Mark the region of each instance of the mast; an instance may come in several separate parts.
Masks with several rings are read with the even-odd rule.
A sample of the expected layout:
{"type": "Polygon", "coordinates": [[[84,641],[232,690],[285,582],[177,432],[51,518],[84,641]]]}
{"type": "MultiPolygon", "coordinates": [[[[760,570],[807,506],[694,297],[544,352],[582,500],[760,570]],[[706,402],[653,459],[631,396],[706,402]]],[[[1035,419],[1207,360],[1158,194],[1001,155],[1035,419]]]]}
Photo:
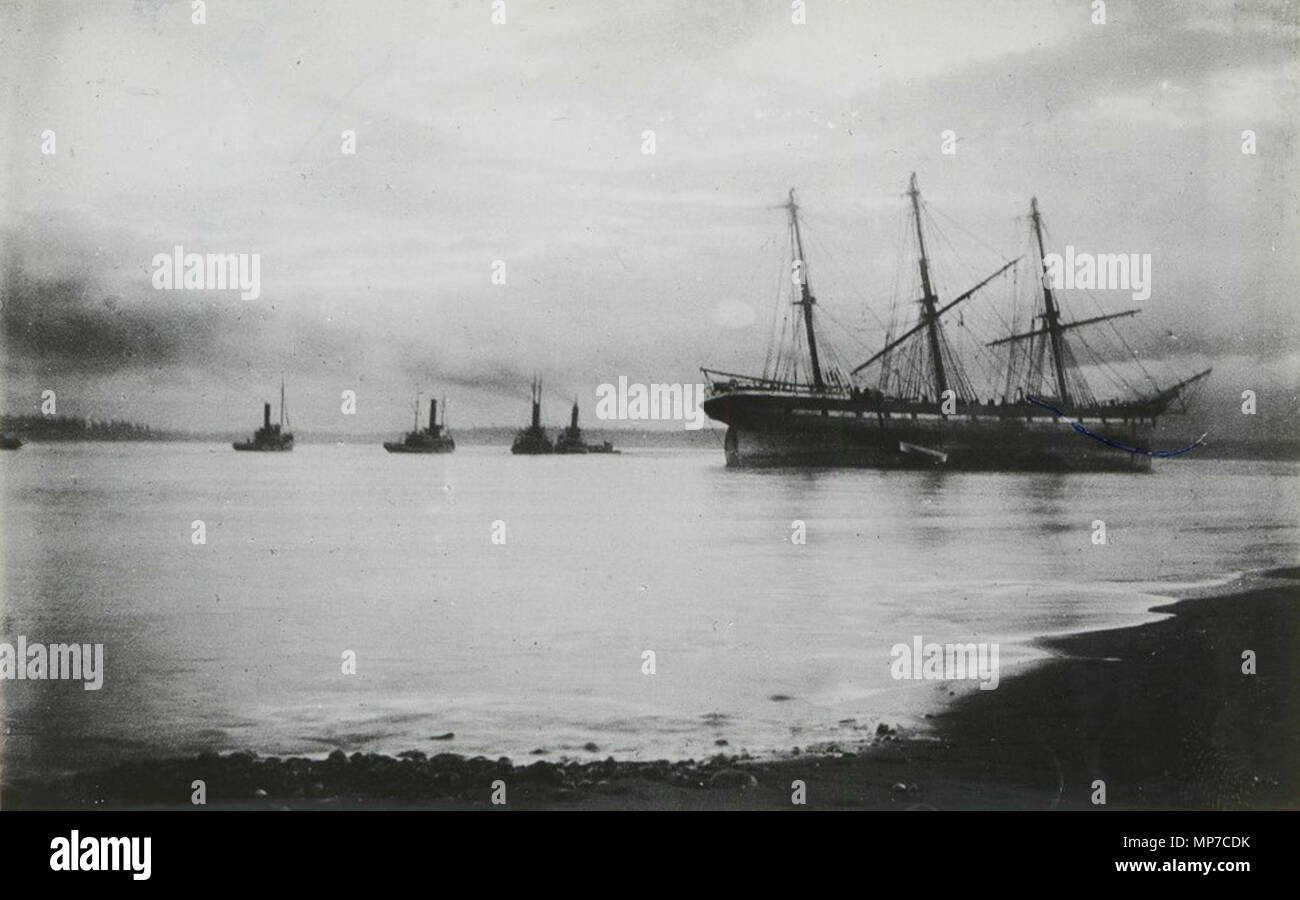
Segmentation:
{"type": "Polygon", "coordinates": [[[911,203],[919,249],[919,266],[923,290],[921,301],[927,326],[928,341],[932,358],[936,390],[940,397],[948,388],[947,379],[941,351],[939,328],[939,314],[936,309],[937,297],[932,290],[919,207],[919,190],[916,183],[916,174],[912,172],[908,193],[911,203]]]}
{"type": "Polygon", "coordinates": [[[281,404],[280,407],[280,425],[282,431],[286,423],[285,400],[285,392],[284,377],[282,372],[280,395],[281,404]]]}
{"type": "Polygon", "coordinates": [[[799,268],[801,295],[800,304],[803,308],[803,316],[810,357],[814,388],[819,391],[824,390],[825,385],[820,364],[813,321],[812,307],[815,301],[810,288],[802,244],[794,192],[791,187],[787,207],[790,217],[790,222],[799,268]]]}
{"type": "Polygon", "coordinates": [[[1041,280],[1045,309],[1044,318],[1051,346],[1059,400],[1063,406],[1069,406],[1071,402],[1066,383],[1063,335],[1063,330],[1059,318],[1059,310],[1056,304],[1051,287],[1047,283],[1043,260],[1046,255],[1041,226],[1041,220],[1036,197],[1031,199],[1031,215],[1039,251],[1041,280]]]}

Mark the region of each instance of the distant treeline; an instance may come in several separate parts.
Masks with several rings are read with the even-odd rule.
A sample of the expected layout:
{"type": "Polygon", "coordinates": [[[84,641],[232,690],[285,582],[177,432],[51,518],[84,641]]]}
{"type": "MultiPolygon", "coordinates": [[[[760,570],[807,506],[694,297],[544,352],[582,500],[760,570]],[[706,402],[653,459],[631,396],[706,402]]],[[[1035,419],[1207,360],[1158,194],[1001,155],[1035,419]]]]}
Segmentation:
{"type": "MultiPolygon", "coordinates": [[[[79,441],[156,441],[225,443],[247,437],[245,433],[179,431],[155,429],[148,425],[114,420],[95,420],[78,417],[31,415],[0,415],[0,432],[36,442],[79,441]]],[[[716,429],[689,431],[682,429],[583,429],[588,440],[612,439],[618,448],[720,448],[723,431],[716,429]]],[[[509,446],[517,429],[513,427],[480,427],[451,430],[457,441],[467,446],[509,446]]],[[[377,443],[393,439],[397,432],[368,434],[302,430],[296,432],[300,443],[377,443]]]]}
{"type": "Polygon", "coordinates": [[[32,415],[18,416],[6,415],[0,417],[0,431],[6,434],[15,434],[26,440],[41,441],[164,441],[177,439],[173,433],[153,430],[147,425],[115,420],[97,420],[78,417],[32,415]]]}
{"type": "MultiPolygon", "coordinates": [[[[226,443],[248,436],[240,433],[173,431],[158,430],[146,425],[114,420],[91,420],[75,417],[22,416],[2,415],[0,419],[0,431],[37,442],[74,441],[172,441],[226,443]]],[[[725,427],[707,427],[703,430],[612,428],[583,428],[588,441],[611,440],[618,449],[690,448],[721,451],[725,427]]],[[[1211,459],[1300,460],[1300,441],[1269,440],[1249,441],[1211,441],[1191,452],[1193,457],[1211,459]]],[[[510,427],[477,427],[451,430],[458,443],[464,446],[495,446],[508,447],[517,429],[510,427]]],[[[342,443],[349,444],[374,443],[394,439],[395,433],[357,434],[304,430],[297,433],[300,444],[342,443]]]]}

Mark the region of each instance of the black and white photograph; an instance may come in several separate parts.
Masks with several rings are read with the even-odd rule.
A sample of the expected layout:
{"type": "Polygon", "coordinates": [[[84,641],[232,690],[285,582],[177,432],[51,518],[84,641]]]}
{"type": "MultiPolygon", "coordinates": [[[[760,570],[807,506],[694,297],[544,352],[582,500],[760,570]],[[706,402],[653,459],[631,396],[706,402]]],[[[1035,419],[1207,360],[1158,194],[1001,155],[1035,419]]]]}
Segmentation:
{"type": "MultiPolygon", "coordinates": [[[[63,815],[35,869],[149,874],[149,842],[95,827],[84,811],[148,811],[158,833],[217,812],[265,829],[269,812],[1055,812],[1057,822],[1124,812],[1222,813],[1300,809],[1300,8],[1294,0],[318,0],[0,0],[0,811],[63,815]]],[[[1250,868],[1251,844],[1225,823],[1213,848],[1197,829],[1130,831],[1087,857],[1096,870],[1197,872],[1225,887],[1250,868]]]]}

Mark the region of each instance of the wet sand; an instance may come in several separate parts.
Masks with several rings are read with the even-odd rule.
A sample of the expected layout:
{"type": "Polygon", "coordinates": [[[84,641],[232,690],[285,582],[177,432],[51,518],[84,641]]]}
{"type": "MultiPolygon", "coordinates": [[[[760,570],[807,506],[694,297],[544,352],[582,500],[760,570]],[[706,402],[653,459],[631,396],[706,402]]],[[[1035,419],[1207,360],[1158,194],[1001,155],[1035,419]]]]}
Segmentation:
{"type": "Polygon", "coordinates": [[[1235,594],[1178,601],[1155,609],[1172,617],[1136,627],[1094,632],[1040,642],[1056,655],[1001,683],[997,690],[964,694],[923,733],[882,728],[865,743],[764,761],[722,754],[705,761],[643,762],[510,761],[411,751],[399,757],[336,753],[326,760],[260,758],[250,753],[152,761],[81,774],[51,783],[25,783],[7,773],[0,804],[4,808],[191,808],[192,781],[205,781],[207,808],[376,809],[390,808],[491,809],[1075,809],[1094,808],[1095,780],[1104,781],[1107,809],[1300,809],[1300,568],[1275,571],[1246,580],[1235,594]],[[1255,651],[1256,675],[1242,674],[1244,650],[1255,651]],[[492,804],[495,782],[504,782],[505,806],[492,804]],[[796,782],[803,782],[805,804],[795,804],[796,782]]]}

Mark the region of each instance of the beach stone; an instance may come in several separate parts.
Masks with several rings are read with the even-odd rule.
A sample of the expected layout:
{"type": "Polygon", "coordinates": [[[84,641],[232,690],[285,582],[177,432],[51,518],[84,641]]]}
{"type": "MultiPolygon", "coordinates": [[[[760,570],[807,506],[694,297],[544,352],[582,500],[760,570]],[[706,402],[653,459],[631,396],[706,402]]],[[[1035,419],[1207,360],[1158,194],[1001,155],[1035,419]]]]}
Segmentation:
{"type": "Polygon", "coordinates": [[[566,783],[563,771],[557,766],[549,762],[539,760],[524,768],[523,773],[525,778],[550,786],[561,786],[566,783]]]}
{"type": "Polygon", "coordinates": [[[599,752],[600,748],[596,743],[592,742],[588,742],[582,747],[585,751],[593,753],[599,752]]]}
{"type": "Polygon", "coordinates": [[[330,753],[326,761],[327,764],[331,766],[341,766],[346,765],[348,761],[346,755],[340,750],[337,749],[330,753]]]}
{"type": "Polygon", "coordinates": [[[723,747],[724,746],[729,746],[729,742],[724,739],[717,739],[715,742],[715,746],[723,747]]]}
{"type": "Polygon", "coordinates": [[[407,750],[398,754],[398,759],[411,760],[419,762],[423,762],[427,760],[427,756],[424,752],[417,750],[407,750]]]}
{"type": "Polygon", "coordinates": [[[753,775],[745,771],[733,768],[721,770],[713,774],[709,780],[709,787],[714,788],[729,788],[750,789],[758,786],[758,781],[753,775]]]}
{"type": "Polygon", "coordinates": [[[253,793],[254,796],[260,798],[264,798],[268,796],[268,792],[264,789],[258,788],[253,793]]]}

